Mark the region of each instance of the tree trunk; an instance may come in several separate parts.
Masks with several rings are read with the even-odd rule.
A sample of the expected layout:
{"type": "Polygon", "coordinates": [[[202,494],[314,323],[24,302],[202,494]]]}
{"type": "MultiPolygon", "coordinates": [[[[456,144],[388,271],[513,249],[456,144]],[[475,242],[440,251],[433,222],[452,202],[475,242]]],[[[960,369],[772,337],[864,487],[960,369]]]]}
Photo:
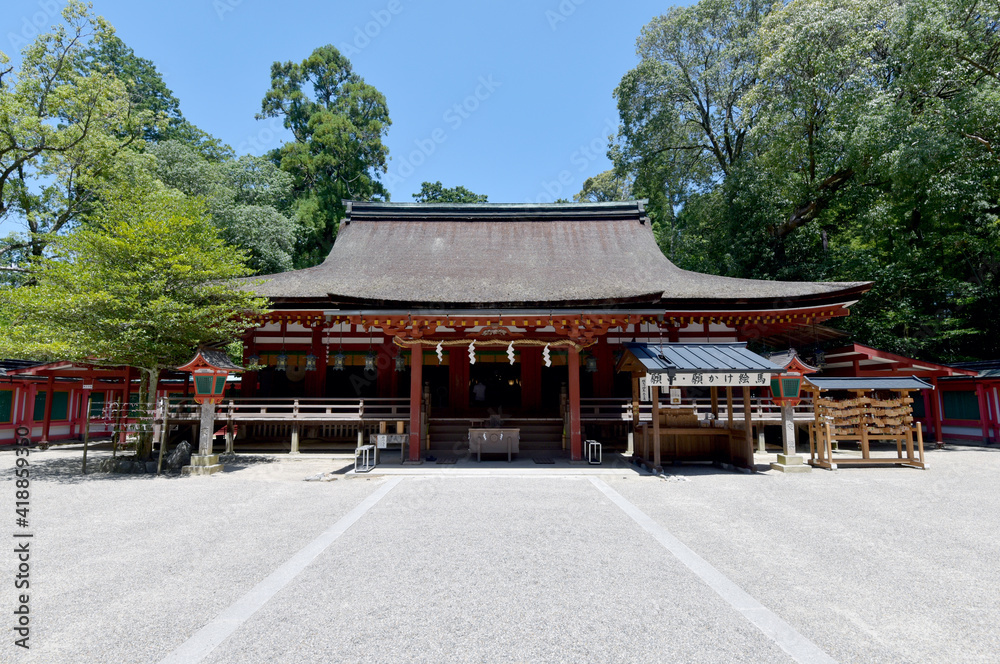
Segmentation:
{"type": "Polygon", "coordinates": [[[143,404],[140,416],[140,428],[137,445],[137,455],[140,459],[144,460],[150,457],[152,451],[153,433],[153,415],[155,411],[159,376],[160,372],[159,368],[141,370],[146,374],[146,380],[141,383],[140,394],[140,403],[143,404]]]}
{"type": "Polygon", "coordinates": [[[813,199],[795,208],[787,220],[773,229],[772,234],[775,238],[781,240],[795,230],[815,219],[826,209],[832,201],[835,194],[849,182],[855,174],[853,169],[847,168],[836,172],[824,180],[819,186],[813,199]]]}

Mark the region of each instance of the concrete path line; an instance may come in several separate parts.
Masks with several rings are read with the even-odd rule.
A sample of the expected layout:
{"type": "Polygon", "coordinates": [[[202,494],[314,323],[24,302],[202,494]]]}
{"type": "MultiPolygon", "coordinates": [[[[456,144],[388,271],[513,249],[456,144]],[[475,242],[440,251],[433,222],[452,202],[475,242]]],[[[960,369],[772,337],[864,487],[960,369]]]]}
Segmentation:
{"type": "Polygon", "coordinates": [[[835,660],[774,613],[765,607],[692,550],[598,477],[588,477],[591,483],[687,567],[706,583],[709,587],[772,640],[796,661],[802,664],[837,664],[835,660]]]}
{"type": "Polygon", "coordinates": [[[162,660],[160,664],[193,664],[200,662],[262,607],[276,594],[286,586],[326,549],[405,478],[399,477],[389,480],[331,527],[296,553],[288,560],[162,660]]]}

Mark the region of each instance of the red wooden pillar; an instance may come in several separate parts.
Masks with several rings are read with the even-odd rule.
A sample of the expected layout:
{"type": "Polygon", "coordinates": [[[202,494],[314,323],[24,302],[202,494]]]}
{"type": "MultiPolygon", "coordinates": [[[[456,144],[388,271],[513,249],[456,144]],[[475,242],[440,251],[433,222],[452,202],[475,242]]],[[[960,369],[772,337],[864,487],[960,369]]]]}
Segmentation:
{"type": "Polygon", "coordinates": [[[422,380],[423,352],[422,346],[414,344],[411,348],[411,377],[410,402],[409,458],[410,462],[420,462],[421,443],[422,380]]]}
{"type": "Polygon", "coordinates": [[[988,443],[990,439],[990,414],[986,392],[986,386],[980,383],[976,385],[976,390],[978,402],[982,435],[983,441],[988,443]]]}
{"type": "MultiPolygon", "coordinates": [[[[400,395],[400,372],[397,372],[394,366],[389,379],[389,390],[387,396],[394,398],[398,398],[400,395]]],[[[395,350],[402,356],[403,351],[400,347],[395,350]]]]}
{"type": "Polygon", "coordinates": [[[86,389],[88,385],[93,386],[94,378],[86,374],[81,381],[79,390],[75,390],[71,393],[73,397],[70,401],[70,411],[69,415],[70,425],[70,437],[73,438],[78,434],[82,434],[83,428],[89,424],[88,416],[89,412],[87,405],[90,393],[90,390],[86,389]]]}
{"type": "MultiPolygon", "coordinates": [[[[254,398],[257,393],[258,371],[246,371],[241,376],[240,396],[243,398],[254,398]]],[[[256,330],[250,330],[244,335],[243,358],[244,367],[249,364],[249,358],[256,354],[256,343],[255,338],[256,330]]],[[[185,381],[189,378],[191,374],[186,374],[185,381]]]]}
{"type": "Polygon", "coordinates": [[[925,389],[920,392],[924,405],[924,414],[921,422],[926,430],[925,435],[928,441],[934,436],[934,422],[932,400],[935,394],[935,390],[925,389]]]}
{"type": "Polygon", "coordinates": [[[990,408],[990,417],[992,424],[993,436],[993,440],[1000,442],[1000,418],[998,418],[998,397],[1000,397],[995,384],[990,384],[990,391],[992,394],[992,402],[990,408]]]}
{"type": "Polygon", "coordinates": [[[324,397],[326,393],[326,355],[324,345],[322,342],[323,327],[313,327],[311,330],[311,337],[309,353],[316,357],[316,370],[306,373],[306,396],[310,398],[317,398],[324,397]]]}
{"type": "Polygon", "coordinates": [[[520,350],[521,366],[521,385],[522,409],[529,412],[538,410],[541,406],[541,386],[542,350],[539,346],[524,347],[520,350]]]}
{"type": "Polygon", "coordinates": [[[989,440],[996,441],[996,427],[997,423],[996,418],[996,395],[995,390],[992,384],[984,384],[984,389],[986,405],[988,411],[985,417],[989,435],[989,440]]]}
{"type": "Polygon", "coordinates": [[[323,338],[325,332],[325,328],[318,328],[314,333],[313,351],[317,358],[316,367],[316,380],[317,392],[316,396],[321,397],[325,397],[327,393],[328,366],[329,356],[327,344],[324,343],[323,338]]]}
{"type": "Polygon", "coordinates": [[[571,460],[582,460],[582,437],[580,391],[580,364],[579,351],[576,346],[571,346],[568,355],[568,394],[570,409],[570,444],[571,460]]]}
{"type": "Polygon", "coordinates": [[[391,339],[387,339],[380,347],[376,361],[377,377],[377,388],[379,397],[384,398],[392,397],[393,385],[393,375],[395,371],[395,349],[391,339]]]}
{"type": "Polygon", "coordinates": [[[450,383],[449,394],[449,406],[456,415],[467,411],[469,407],[469,362],[467,348],[452,348],[447,351],[449,355],[449,379],[450,383]]]}
{"type": "Polygon", "coordinates": [[[44,413],[42,437],[42,442],[47,444],[49,440],[54,390],[54,376],[49,375],[46,385],[46,397],[44,413]]]}
{"type": "Polygon", "coordinates": [[[929,393],[931,407],[930,412],[931,420],[933,424],[933,433],[935,442],[938,446],[943,445],[942,412],[940,396],[940,392],[936,378],[932,378],[931,382],[935,389],[929,393]]]}
{"type": "Polygon", "coordinates": [[[593,375],[593,393],[595,397],[602,398],[610,398],[613,392],[614,376],[613,355],[607,337],[603,336],[598,338],[598,342],[593,348],[594,355],[597,362],[597,371],[593,375]]]}

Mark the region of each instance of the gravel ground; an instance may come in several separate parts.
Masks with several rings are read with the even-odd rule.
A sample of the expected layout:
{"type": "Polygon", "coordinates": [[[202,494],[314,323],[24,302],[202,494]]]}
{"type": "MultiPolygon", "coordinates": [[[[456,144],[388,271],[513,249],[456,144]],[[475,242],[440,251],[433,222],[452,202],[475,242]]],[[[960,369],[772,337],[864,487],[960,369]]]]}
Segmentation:
{"type": "MultiPolygon", "coordinates": [[[[369,661],[590,661],[787,662],[788,657],[598,491],[585,476],[440,477],[432,464],[423,476],[408,476],[204,660],[217,663],[369,661]]],[[[625,471],[600,478],[811,641],[841,662],[1000,662],[1000,491],[1000,451],[983,447],[928,452],[931,470],[854,468],[797,475],[769,472],[751,475],[682,466],[671,481],[625,471]]],[[[309,459],[253,464],[208,479],[78,475],[78,451],[49,451],[32,454],[31,652],[13,647],[10,629],[0,644],[1,662],[157,662],[388,481],[384,478],[344,476],[330,482],[303,482],[304,477],[345,468],[344,459],[309,459]]],[[[14,519],[13,452],[0,451],[0,536],[10,543],[14,519]]],[[[0,614],[12,616],[15,555],[0,554],[0,614]]]]}
{"type": "Polygon", "coordinates": [[[745,590],[840,662],[1000,662],[1000,457],[997,447],[950,448],[928,452],[928,471],[895,468],[853,468],[796,475],[768,472],[750,476],[684,470],[687,482],[640,483],[606,480],[618,491],[745,590]]]}

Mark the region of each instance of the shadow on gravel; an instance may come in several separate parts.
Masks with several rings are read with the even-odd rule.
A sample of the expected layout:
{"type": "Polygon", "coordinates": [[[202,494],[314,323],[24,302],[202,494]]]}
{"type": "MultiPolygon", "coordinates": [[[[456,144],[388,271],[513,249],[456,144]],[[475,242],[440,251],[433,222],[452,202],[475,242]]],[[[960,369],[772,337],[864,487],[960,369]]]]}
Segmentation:
{"type": "Polygon", "coordinates": [[[691,477],[720,475],[737,477],[741,476],[750,477],[759,476],[762,472],[770,469],[770,464],[756,463],[753,469],[757,472],[752,473],[742,470],[723,468],[706,462],[702,463],[696,462],[683,462],[685,463],[663,465],[664,474],[671,476],[687,476],[691,477]]]}
{"type": "MultiPolygon", "coordinates": [[[[182,477],[181,472],[166,469],[159,475],[147,473],[111,473],[98,471],[98,464],[109,457],[107,453],[88,457],[87,474],[82,474],[82,450],[78,456],[59,455],[46,457],[46,452],[33,449],[29,459],[32,473],[31,478],[33,482],[55,482],[67,484],[77,484],[98,481],[150,481],[158,477],[169,479],[177,479],[182,477]]],[[[237,455],[233,457],[223,457],[220,461],[225,464],[225,472],[238,472],[255,465],[271,463],[275,460],[267,457],[237,455]]],[[[156,453],[151,460],[156,461],[156,453]]]]}
{"type": "MultiPolygon", "coordinates": [[[[103,455],[96,458],[88,457],[87,474],[82,474],[82,452],[77,458],[64,456],[46,458],[44,451],[33,450],[29,458],[32,482],[54,482],[66,484],[79,484],[88,482],[142,480],[150,481],[158,476],[147,474],[125,474],[97,472],[98,463],[107,456],[103,455]]],[[[180,473],[164,473],[161,477],[179,477],[180,473]]]]}
{"type": "Polygon", "coordinates": [[[956,443],[952,442],[948,442],[941,448],[935,448],[933,444],[929,447],[925,444],[925,449],[929,452],[939,453],[956,452],[971,452],[994,453],[1000,452],[1000,446],[996,443],[989,444],[985,443],[969,442],[956,443]]]}

